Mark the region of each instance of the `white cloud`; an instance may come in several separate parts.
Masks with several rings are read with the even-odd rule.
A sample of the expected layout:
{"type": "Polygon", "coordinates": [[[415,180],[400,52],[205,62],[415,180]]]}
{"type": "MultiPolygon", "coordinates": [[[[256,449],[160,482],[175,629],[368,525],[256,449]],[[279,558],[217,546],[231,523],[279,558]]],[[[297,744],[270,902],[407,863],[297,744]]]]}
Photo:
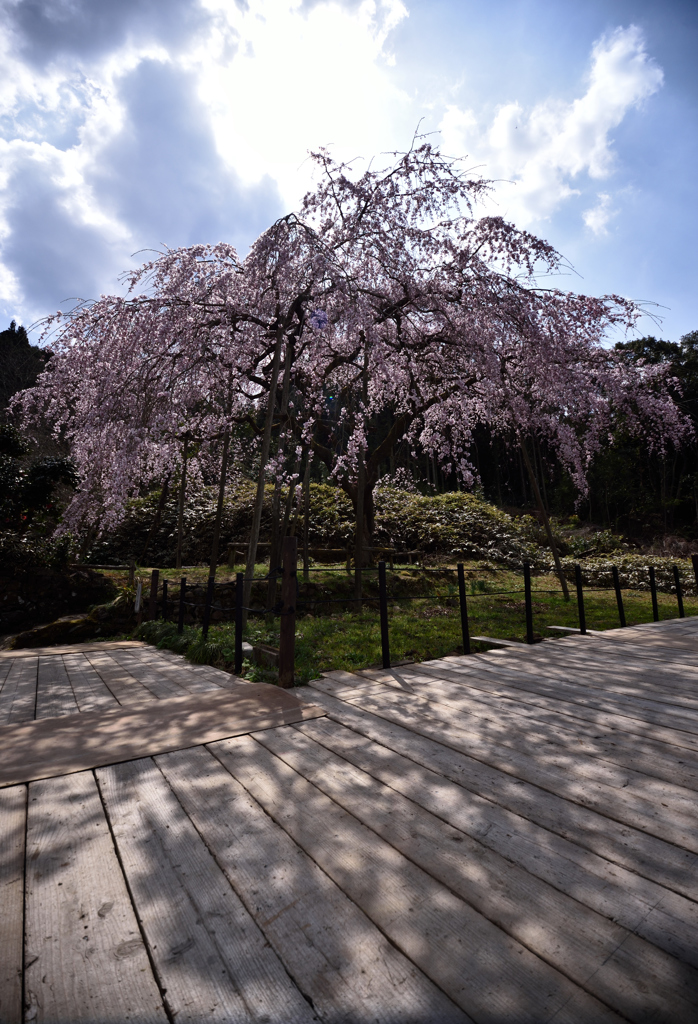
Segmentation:
{"type": "Polygon", "coordinates": [[[206,0],[208,7],[219,15],[219,28],[190,58],[200,69],[200,94],[211,113],[219,151],[246,184],[259,181],[264,174],[272,174],[287,205],[294,206],[308,185],[307,150],[331,143],[337,156],[351,158],[403,145],[407,133],[414,129],[414,114],[409,98],[395,86],[389,69],[396,61],[385,49],[390,32],[408,15],[400,0],[364,0],[356,9],[335,3],[318,3],[307,11],[299,0],[250,0],[244,11],[232,0],[206,0]],[[233,39],[237,49],[236,57],[225,59],[233,39]],[[215,40],[219,51],[213,59],[210,47],[215,40]]]}
{"type": "Polygon", "coordinates": [[[583,220],[587,227],[596,235],[601,236],[607,234],[607,225],[614,215],[616,211],[612,210],[612,202],[610,194],[606,193],[599,193],[597,197],[597,201],[596,205],[586,210],[583,214],[583,220]]]}
{"type": "MultiPolygon", "coordinates": [[[[124,268],[130,252],[145,245],[182,244],[225,237],[244,248],[264,225],[284,210],[296,206],[311,181],[307,150],[330,144],[336,156],[346,159],[404,145],[417,121],[409,99],[394,84],[387,38],[408,13],[400,0],[307,3],[302,0],[179,0],[171,10],[186,24],[194,20],[196,32],[165,25],[168,3],[153,3],[151,22],[132,32],[117,2],[80,0],[61,8],[61,38],[55,38],[52,6],[38,3],[32,24],[8,21],[0,33],[0,56],[5,58],[0,104],[4,141],[0,140],[0,182],[7,186],[0,202],[0,230],[5,262],[0,268],[0,308],[32,318],[42,312],[28,272],[19,233],[39,230],[21,181],[31,179],[47,205],[45,233],[31,241],[51,257],[72,232],[76,259],[65,270],[75,276],[82,250],[85,272],[70,286],[56,283],[51,308],[67,294],[93,294],[95,289],[112,289],[117,268],[124,268]],[[97,19],[92,30],[85,30],[85,11],[97,19]]],[[[131,19],[139,4],[128,0],[131,19]]]]}
{"type": "MultiPolygon", "coordinates": [[[[470,162],[481,165],[485,177],[505,180],[497,192],[497,201],[518,224],[525,225],[549,218],[564,201],[580,191],[575,186],[583,174],[598,180],[606,178],[613,172],[615,159],[611,135],[630,110],[638,106],[661,87],[664,73],[648,56],[641,31],[635,26],[618,29],[597,41],[592,48],[587,90],[583,96],[569,103],[551,99],[526,111],[516,101],[499,107],[489,127],[483,127],[473,112],[450,105],[441,123],[445,150],[469,154],[470,162]]],[[[609,196],[592,211],[586,211],[585,220],[592,230],[603,232],[609,217],[611,200],[609,196]]]]}

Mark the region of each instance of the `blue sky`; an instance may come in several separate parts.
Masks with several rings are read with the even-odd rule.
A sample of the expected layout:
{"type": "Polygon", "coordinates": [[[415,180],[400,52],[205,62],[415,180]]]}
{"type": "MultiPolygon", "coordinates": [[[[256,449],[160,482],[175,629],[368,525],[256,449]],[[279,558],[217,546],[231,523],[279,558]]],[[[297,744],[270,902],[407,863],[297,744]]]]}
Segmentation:
{"type": "Polygon", "coordinates": [[[402,0],[325,2],[314,0],[0,0],[0,189],[0,326],[13,317],[27,324],[80,298],[119,290],[118,273],[143,259],[136,250],[227,240],[243,252],[274,218],[294,207],[311,181],[307,150],[329,144],[338,158],[364,156],[407,147],[418,122],[424,131],[439,132],[442,148],[500,182],[488,208],[547,238],[566,256],[576,271],[558,283],[592,293],[612,292],[658,304],[663,323],[641,322],[641,331],[674,339],[698,327],[695,182],[698,163],[698,3],[613,0],[402,0]]]}

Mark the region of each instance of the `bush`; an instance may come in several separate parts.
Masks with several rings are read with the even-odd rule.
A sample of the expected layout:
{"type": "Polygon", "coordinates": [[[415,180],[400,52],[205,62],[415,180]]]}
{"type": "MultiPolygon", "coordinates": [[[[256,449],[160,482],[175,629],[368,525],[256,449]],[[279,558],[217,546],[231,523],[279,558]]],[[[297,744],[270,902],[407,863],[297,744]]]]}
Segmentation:
{"type": "MultiPolygon", "coordinates": [[[[375,491],[375,544],[403,551],[418,549],[426,552],[481,558],[520,567],[523,559],[536,559],[538,526],[532,518],[515,519],[475,495],[457,492],[430,497],[383,486],[375,491]]],[[[345,547],[354,541],[354,515],[351,501],[340,488],[324,484],[313,484],[310,488],[309,534],[311,545],[325,547],[345,547]]],[[[110,536],[94,546],[87,560],[95,563],[124,562],[132,558],[139,560],[157,511],[160,494],[130,502],[121,525],[110,536]]],[[[184,564],[206,563],[210,553],[216,507],[216,495],[214,489],[204,489],[189,497],[185,508],[183,558],[184,564]]],[[[252,518],[255,487],[251,482],[243,482],[225,501],[220,543],[221,558],[225,557],[227,544],[237,544],[240,550],[247,545],[252,518]]],[[[150,542],[147,558],[151,565],[174,566],[177,520],[177,500],[174,494],[163,509],[160,528],[150,542]]],[[[262,521],[261,540],[270,537],[273,487],[266,487],[262,521]]]]}
{"type": "Polygon", "coordinates": [[[63,569],[70,563],[73,552],[71,536],[66,534],[58,538],[49,538],[32,534],[22,534],[6,531],[0,533],[0,571],[22,572],[27,569],[42,568],[63,569]]]}

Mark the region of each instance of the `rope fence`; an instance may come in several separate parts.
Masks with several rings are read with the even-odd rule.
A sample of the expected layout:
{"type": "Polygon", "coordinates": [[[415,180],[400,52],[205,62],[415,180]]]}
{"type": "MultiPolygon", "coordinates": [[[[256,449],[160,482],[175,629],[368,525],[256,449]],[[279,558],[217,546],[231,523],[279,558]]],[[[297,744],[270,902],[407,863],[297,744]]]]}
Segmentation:
{"type": "MultiPolygon", "coordinates": [[[[286,687],[294,686],[295,622],[297,613],[308,608],[331,604],[371,606],[378,600],[381,640],[382,665],[385,670],[391,666],[388,606],[388,575],[385,561],[359,570],[361,574],[375,572],[378,576],[378,596],[303,599],[299,594],[296,537],[288,537],[284,539],[282,564],[263,576],[248,577],[237,572],[235,581],[218,585],[219,589],[235,589],[235,602],[232,609],[214,601],[215,576],[209,576],[203,605],[202,638],[207,639],[212,612],[233,612],[235,628],[235,649],[234,672],[239,675],[242,670],[243,613],[271,616],[280,619],[279,684],[286,687]],[[281,597],[272,608],[250,607],[243,604],[245,583],[261,583],[281,579],[281,597]]],[[[458,563],[455,569],[417,570],[447,576],[454,573],[456,578],[464,655],[471,654],[471,641],[508,646],[516,642],[470,635],[468,603],[472,599],[524,595],[526,644],[536,643],[533,625],[533,595],[560,594],[558,590],[539,590],[532,587],[530,563],[523,562],[523,590],[479,591],[467,594],[464,563],[458,563]]],[[[187,592],[198,588],[196,584],[188,584],[185,576],[180,579],[178,601],[170,599],[168,580],[162,582],[162,597],[159,601],[159,570],[152,570],[147,618],[168,620],[177,605],[177,633],[183,634],[186,608],[202,608],[202,602],[187,600],[187,592]]],[[[611,587],[584,587],[581,565],[574,566],[574,579],[577,602],[578,627],[549,627],[587,635],[585,594],[615,592],[620,628],[627,627],[623,593],[647,593],[634,588],[622,587],[617,566],[610,566],[611,587]]],[[[655,568],[650,565],[647,569],[653,621],[659,621],[658,591],[655,568]]],[[[685,617],[682,588],[678,565],[672,566],[673,586],[679,619],[685,617]]],[[[434,600],[434,594],[393,596],[389,599],[392,603],[434,600]]],[[[139,578],[136,590],[135,611],[142,618],[142,582],[139,578]]],[[[698,555],[692,555],[692,562],[698,590],[698,555]]],[[[343,570],[312,569],[319,572],[343,570]]]]}

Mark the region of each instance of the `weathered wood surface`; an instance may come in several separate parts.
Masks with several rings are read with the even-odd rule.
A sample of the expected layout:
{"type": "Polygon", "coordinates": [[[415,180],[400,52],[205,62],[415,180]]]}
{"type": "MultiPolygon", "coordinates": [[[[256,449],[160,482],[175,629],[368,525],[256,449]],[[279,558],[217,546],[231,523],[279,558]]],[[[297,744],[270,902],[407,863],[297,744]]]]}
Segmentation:
{"type": "Polygon", "coordinates": [[[48,778],[188,747],[247,732],[298,722],[325,713],[320,709],[301,704],[294,695],[269,684],[249,684],[232,691],[225,690],[149,702],[144,706],[100,712],[89,712],[0,727],[0,787],[43,778],[48,778]]]}
{"type": "Polygon", "coordinates": [[[302,992],[306,994],[321,1020],[396,1022],[409,1020],[455,1022],[470,1020],[394,946],[357,906],[266,812],[209,751],[199,748],[156,758],[157,764],[237,893],[302,992]]]}
{"type": "Polygon", "coordinates": [[[26,779],[52,744],[57,778],[0,789],[1,1021],[313,1021],[392,1024],[438,1022],[694,1023],[698,1015],[698,618],[618,631],[356,674],[336,671],[291,692],[268,687],[267,718],[246,722],[245,735],[235,736],[224,710],[249,706],[259,687],[144,645],[90,645],[7,653],[0,661],[0,756],[22,764],[26,779]],[[94,770],[79,771],[81,755],[94,770]]]}
{"type": "Polygon", "coordinates": [[[27,790],[25,786],[18,786],[0,792],[0,1020],[6,1024],[18,1024],[22,1019],[23,909],[27,790]]]}
{"type": "Polygon", "coordinates": [[[168,1021],[118,862],[93,775],[89,772],[30,784],[28,805],[25,952],[25,997],[26,1019],[55,1024],[135,1021],[162,1024],[168,1021]]]}
{"type": "Polygon", "coordinates": [[[97,777],[119,854],[169,1011],[174,1019],[229,1022],[263,1020],[304,1024],[313,1020],[313,1013],[237,896],[153,761],[149,759],[98,770],[97,777]]]}
{"type": "MultiPolygon", "coordinates": [[[[345,760],[308,736],[296,734],[296,730],[275,731],[256,739],[412,861],[432,875],[505,932],[626,1017],[660,1013],[685,995],[685,1004],[676,1017],[688,1020],[698,1013],[698,970],[685,964],[679,969],[673,957],[631,934],[627,929],[580,905],[565,894],[539,880],[435,816],[361,770],[348,768],[345,760]],[[635,982],[638,977],[646,979],[647,991],[640,993],[635,982]]],[[[321,741],[331,729],[331,724],[315,733],[321,741]]]]}

